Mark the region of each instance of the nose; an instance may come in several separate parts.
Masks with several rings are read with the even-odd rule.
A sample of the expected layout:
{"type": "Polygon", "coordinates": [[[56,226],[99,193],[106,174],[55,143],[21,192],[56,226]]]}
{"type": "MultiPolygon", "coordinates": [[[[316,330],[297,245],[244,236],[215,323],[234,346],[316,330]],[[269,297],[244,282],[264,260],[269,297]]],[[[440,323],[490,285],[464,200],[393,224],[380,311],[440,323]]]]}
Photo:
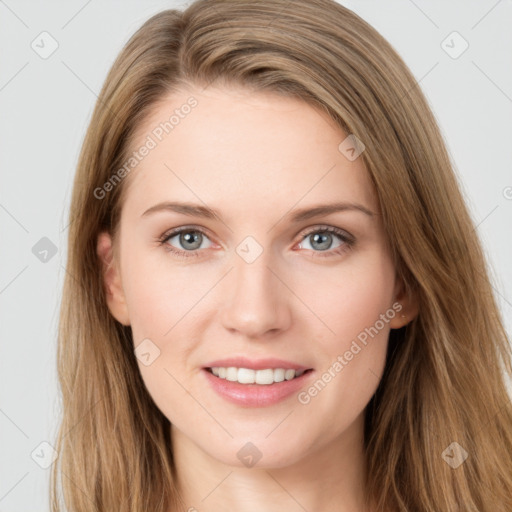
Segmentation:
{"type": "Polygon", "coordinates": [[[270,257],[270,251],[265,251],[251,264],[235,253],[233,257],[233,264],[235,268],[231,271],[224,282],[220,291],[221,297],[226,299],[222,302],[220,318],[225,329],[248,338],[259,339],[273,335],[288,328],[291,321],[290,300],[292,295],[290,291],[285,285],[286,280],[275,267],[270,257]]]}

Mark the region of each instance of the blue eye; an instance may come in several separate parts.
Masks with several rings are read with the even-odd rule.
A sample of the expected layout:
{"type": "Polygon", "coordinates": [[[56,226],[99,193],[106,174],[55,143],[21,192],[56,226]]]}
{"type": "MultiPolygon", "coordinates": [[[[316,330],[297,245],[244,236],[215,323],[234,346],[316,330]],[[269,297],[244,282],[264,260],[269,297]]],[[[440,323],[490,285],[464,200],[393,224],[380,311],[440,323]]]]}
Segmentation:
{"type": "MultiPolygon", "coordinates": [[[[309,241],[310,245],[314,244],[318,244],[317,249],[320,249],[318,251],[314,251],[316,256],[326,257],[328,256],[340,254],[352,247],[354,243],[354,239],[342,230],[329,226],[320,228],[316,227],[311,231],[303,235],[304,239],[305,240],[309,241]],[[333,236],[342,242],[334,248],[335,250],[327,251],[332,248],[333,236]],[[327,254],[320,254],[325,252],[327,254]]],[[[300,245],[302,246],[302,241],[300,245]]]]}
{"type": "MultiPolygon", "coordinates": [[[[299,245],[302,249],[303,240],[308,240],[311,246],[314,244],[318,247],[312,247],[313,256],[326,257],[339,255],[348,250],[353,246],[355,242],[354,238],[343,230],[330,226],[318,226],[302,234],[302,238],[299,245]],[[334,238],[338,238],[341,242],[332,249],[332,244],[334,238]]],[[[209,239],[203,230],[193,227],[180,227],[166,233],[159,238],[159,242],[165,249],[180,258],[198,257],[202,251],[198,250],[208,248],[203,245],[204,241],[209,239]],[[177,236],[178,244],[184,249],[182,249],[168,242],[177,236]]]]}
{"type": "Polygon", "coordinates": [[[206,247],[201,247],[203,240],[206,235],[203,231],[195,228],[189,228],[183,227],[172,231],[169,233],[164,234],[163,238],[160,239],[160,243],[165,246],[165,249],[175,254],[179,257],[199,256],[197,249],[204,248],[206,247]],[[187,250],[182,250],[173,246],[168,243],[171,239],[177,237],[179,244],[187,250]]]}

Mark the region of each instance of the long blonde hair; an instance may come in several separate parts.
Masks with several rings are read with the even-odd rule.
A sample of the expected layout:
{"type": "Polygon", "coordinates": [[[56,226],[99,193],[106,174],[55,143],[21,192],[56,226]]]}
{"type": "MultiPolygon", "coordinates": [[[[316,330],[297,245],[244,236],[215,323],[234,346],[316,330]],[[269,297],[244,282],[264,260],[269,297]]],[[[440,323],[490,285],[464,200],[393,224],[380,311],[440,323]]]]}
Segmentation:
{"type": "Polygon", "coordinates": [[[348,134],[354,134],[366,145],[361,155],[376,190],[397,271],[409,294],[418,297],[419,314],[405,327],[391,331],[385,373],[366,410],[365,434],[368,502],[376,503],[378,511],[427,512],[451,511],[508,512],[512,511],[512,410],[503,372],[512,375],[511,349],[490,284],[489,271],[436,121],[413,75],[388,42],[356,14],[330,0],[258,0],[197,0],[184,11],[166,10],[150,18],[128,41],[110,70],[97,101],[80,154],[71,202],[67,266],[61,306],[58,345],[58,373],[62,395],[63,417],[55,444],[59,455],[51,474],[51,510],[78,512],[123,510],[133,512],[168,512],[184,506],[177,491],[169,422],[148,395],[136,363],[130,327],[116,322],[107,307],[96,243],[99,232],[107,228],[115,236],[126,182],[122,180],[99,200],[94,191],[103,186],[127,160],[136,129],[160,100],[187,84],[205,85],[222,82],[299,98],[322,109],[348,134]],[[461,445],[468,458],[456,468],[447,463],[445,454],[461,445]],[[65,509],[60,504],[59,483],[62,489],[65,509]]]}

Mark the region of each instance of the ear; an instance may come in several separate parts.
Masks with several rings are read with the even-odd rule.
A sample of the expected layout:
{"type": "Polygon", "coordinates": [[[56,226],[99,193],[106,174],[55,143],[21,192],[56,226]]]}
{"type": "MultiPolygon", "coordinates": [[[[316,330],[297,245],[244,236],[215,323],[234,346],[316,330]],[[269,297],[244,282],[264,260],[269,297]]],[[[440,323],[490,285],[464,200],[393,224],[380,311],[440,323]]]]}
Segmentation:
{"type": "Polygon", "coordinates": [[[130,325],[129,316],[124,294],[118,262],[114,259],[113,254],[112,238],[108,232],[101,232],[98,237],[97,244],[97,252],[102,268],[102,279],[104,286],[107,304],[111,313],[117,321],[124,325],[130,325]]]}
{"type": "Polygon", "coordinates": [[[408,294],[402,280],[401,279],[397,279],[393,304],[397,303],[393,309],[397,312],[395,315],[390,321],[390,325],[391,329],[397,329],[406,325],[416,317],[419,311],[419,304],[416,294],[408,294]],[[398,303],[402,307],[398,309],[398,303]]]}

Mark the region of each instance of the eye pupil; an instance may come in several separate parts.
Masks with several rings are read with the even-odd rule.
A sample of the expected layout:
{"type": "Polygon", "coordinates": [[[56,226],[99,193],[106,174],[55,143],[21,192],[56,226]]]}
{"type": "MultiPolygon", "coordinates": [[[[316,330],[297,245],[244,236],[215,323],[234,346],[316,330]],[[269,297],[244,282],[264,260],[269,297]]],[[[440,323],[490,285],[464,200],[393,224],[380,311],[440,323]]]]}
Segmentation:
{"type": "Polygon", "coordinates": [[[196,231],[188,231],[180,234],[180,242],[182,246],[186,247],[190,249],[196,249],[200,247],[202,241],[201,237],[202,237],[201,233],[200,233],[196,231]],[[187,247],[185,243],[192,243],[194,247],[187,247]],[[199,243],[196,242],[199,240],[199,243]],[[190,234],[193,233],[192,235],[190,234]]]}
{"type": "Polygon", "coordinates": [[[312,240],[312,247],[314,245],[313,244],[319,242],[320,246],[320,247],[317,246],[318,249],[323,250],[327,249],[330,247],[332,240],[332,235],[328,233],[323,233],[325,234],[319,233],[318,232],[311,236],[312,240]],[[328,241],[326,244],[326,240],[328,241]]]}

